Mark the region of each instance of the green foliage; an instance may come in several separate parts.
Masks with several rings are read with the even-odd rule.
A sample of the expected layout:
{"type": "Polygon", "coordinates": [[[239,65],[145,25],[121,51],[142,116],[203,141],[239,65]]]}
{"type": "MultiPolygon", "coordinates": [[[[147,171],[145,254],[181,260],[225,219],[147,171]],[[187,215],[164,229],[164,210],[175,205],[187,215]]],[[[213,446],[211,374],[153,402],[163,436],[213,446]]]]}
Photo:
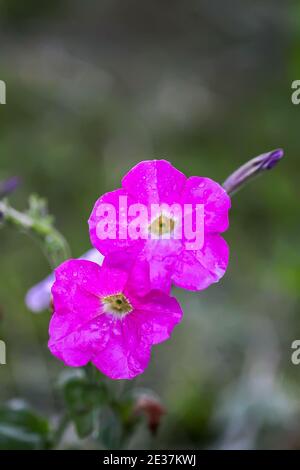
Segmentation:
{"type": "Polygon", "coordinates": [[[4,21],[13,25],[25,27],[24,22],[31,22],[33,19],[47,17],[52,14],[57,13],[62,6],[65,0],[56,0],[40,2],[39,0],[29,0],[25,2],[20,1],[16,0],[0,0],[0,15],[4,21]]]}
{"type": "Polygon", "coordinates": [[[6,403],[8,404],[0,406],[0,449],[12,450],[16,449],[21,450],[33,449],[36,450],[49,448],[51,444],[49,426],[47,420],[36,414],[26,403],[17,400],[6,403]]]}
{"type": "Polygon", "coordinates": [[[39,241],[42,249],[46,255],[52,268],[54,268],[66,259],[70,257],[68,244],[63,236],[58,232],[54,226],[54,218],[48,214],[47,204],[46,200],[35,195],[31,195],[29,198],[29,209],[23,213],[12,208],[6,200],[0,201],[0,210],[2,222],[6,222],[22,231],[31,235],[39,241]]]}
{"type": "Polygon", "coordinates": [[[122,424],[120,418],[116,412],[112,409],[106,406],[102,411],[100,418],[100,423],[101,423],[98,435],[98,438],[102,445],[106,449],[118,449],[122,447],[122,424]]]}
{"type": "Polygon", "coordinates": [[[98,425],[98,419],[99,411],[107,399],[107,391],[100,380],[98,383],[90,382],[88,376],[81,370],[78,372],[64,374],[63,378],[60,382],[60,386],[63,390],[63,394],[67,410],[66,410],[74,424],[79,437],[82,438],[86,437],[92,433],[98,425]]]}
{"type": "Polygon", "coordinates": [[[73,423],[77,433],[80,438],[85,438],[92,435],[93,439],[103,447],[109,449],[122,447],[126,441],[134,432],[139,421],[135,415],[134,410],[134,406],[133,391],[118,396],[113,386],[114,382],[108,383],[105,377],[93,366],[90,364],[84,368],[73,370],[66,370],[61,375],[58,384],[58,388],[62,393],[66,410],[65,415],[68,421],[73,423]]]}

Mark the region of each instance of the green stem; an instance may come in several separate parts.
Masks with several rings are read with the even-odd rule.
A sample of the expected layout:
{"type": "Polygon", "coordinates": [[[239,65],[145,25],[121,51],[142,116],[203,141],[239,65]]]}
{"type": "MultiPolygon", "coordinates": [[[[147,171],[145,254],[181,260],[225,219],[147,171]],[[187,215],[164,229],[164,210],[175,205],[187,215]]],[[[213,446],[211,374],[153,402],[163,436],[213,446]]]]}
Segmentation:
{"type": "Polygon", "coordinates": [[[59,445],[64,434],[70,422],[70,420],[69,413],[68,415],[67,413],[63,415],[60,420],[57,428],[54,433],[52,445],[53,448],[55,448],[59,445]]]}
{"type": "Polygon", "coordinates": [[[85,367],[87,377],[91,385],[97,385],[96,374],[97,371],[94,365],[90,362],[85,367]]]}
{"type": "Polygon", "coordinates": [[[43,243],[43,247],[45,247],[46,253],[50,263],[53,268],[66,259],[70,257],[69,247],[65,239],[60,232],[55,229],[52,225],[42,220],[38,220],[33,218],[27,214],[16,210],[5,201],[0,201],[0,214],[5,221],[11,225],[23,230],[27,233],[34,236],[43,243]]]}

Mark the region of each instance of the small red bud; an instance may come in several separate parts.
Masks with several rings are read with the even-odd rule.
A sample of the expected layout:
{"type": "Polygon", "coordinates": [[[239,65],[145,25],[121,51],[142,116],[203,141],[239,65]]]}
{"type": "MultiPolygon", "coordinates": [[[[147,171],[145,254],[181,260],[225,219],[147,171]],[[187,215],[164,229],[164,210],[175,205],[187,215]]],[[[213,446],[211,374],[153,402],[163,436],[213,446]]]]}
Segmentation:
{"type": "Polygon", "coordinates": [[[142,395],[137,398],[134,410],[136,414],[143,414],[146,416],[148,423],[148,428],[152,434],[156,434],[156,433],[161,422],[162,417],[166,412],[165,408],[162,405],[160,401],[156,398],[152,396],[148,395],[142,395]]]}

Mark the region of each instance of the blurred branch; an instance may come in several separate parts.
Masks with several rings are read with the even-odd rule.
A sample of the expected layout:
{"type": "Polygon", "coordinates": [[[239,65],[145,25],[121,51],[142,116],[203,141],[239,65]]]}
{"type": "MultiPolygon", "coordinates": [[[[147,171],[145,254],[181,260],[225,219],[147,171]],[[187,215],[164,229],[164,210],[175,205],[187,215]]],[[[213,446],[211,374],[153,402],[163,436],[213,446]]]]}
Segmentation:
{"type": "Polygon", "coordinates": [[[70,256],[68,244],[60,232],[55,229],[52,217],[47,214],[46,207],[46,202],[36,196],[31,196],[29,202],[30,206],[28,211],[23,213],[11,207],[7,201],[5,200],[0,201],[0,215],[2,222],[6,222],[11,225],[37,238],[42,244],[46,254],[52,267],[55,267],[70,256]]]}
{"type": "Polygon", "coordinates": [[[227,178],[223,184],[224,188],[229,195],[233,194],[243,187],[248,182],[253,179],[267,170],[270,170],[276,166],[278,162],[282,159],[284,155],[284,151],[281,149],[277,149],[270,152],[263,154],[252,159],[245,164],[239,168],[227,178]]]}

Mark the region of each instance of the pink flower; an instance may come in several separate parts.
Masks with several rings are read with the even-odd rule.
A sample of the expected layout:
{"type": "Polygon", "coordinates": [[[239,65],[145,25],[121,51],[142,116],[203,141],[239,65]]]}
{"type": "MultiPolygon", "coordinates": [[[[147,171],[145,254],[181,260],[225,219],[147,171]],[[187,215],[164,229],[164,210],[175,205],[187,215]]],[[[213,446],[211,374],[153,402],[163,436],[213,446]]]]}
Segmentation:
{"type": "Polygon", "coordinates": [[[92,243],[104,256],[108,255],[107,260],[115,258],[114,252],[122,251],[124,257],[148,261],[150,265],[150,274],[152,285],[156,288],[169,290],[171,283],[183,288],[191,290],[201,290],[218,281],[224,274],[228,265],[229,249],[227,243],[219,234],[227,230],[229,225],[228,214],[231,204],[230,198],[226,192],[219,184],[208,178],[202,177],[192,177],[188,178],[165,160],[144,161],[135,166],[122,180],[122,188],[105,194],[96,203],[89,219],[90,235],[92,243]],[[171,205],[175,204],[181,209],[182,217],[179,224],[175,214],[162,211],[153,218],[147,221],[141,229],[141,237],[137,239],[129,237],[119,236],[121,229],[124,233],[124,225],[132,223],[132,217],[125,222],[120,207],[120,196],[126,196],[128,206],[136,204],[144,205],[150,214],[153,204],[166,204],[171,205]],[[111,204],[115,209],[117,226],[116,237],[112,236],[106,239],[100,239],[98,230],[103,204],[111,204]],[[200,237],[200,227],[203,232],[203,244],[198,248],[192,248],[189,244],[190,240],[182,229],[183,225],[190,220],[194,230],[195,228],[196,206],[203,207],[202,225],[193,232],[200,237]],[[186,214],[185,209],[188,205],[193,208],[186,214]],[[181,238],[176,235],[181,227],[181,238]],[[147,238],[143,236],[148,232],[151,236],[147,238]],[[153,239],[152,234],[160,236],[153,239]]]}
{"type": "Polygon", "coordinates": [[[68,260],[55,270],[56,279],[52,289],[54,313],[51,319],[49,330],[50,335],[49,344],[50,351],[67,365],[73,367],[84,366],[90,361],[102,372],[113,379],[130,379],[143,372],[149,362],[152,345],[162,342],[169,338],[174,327],[181,319],[183,313],[176,299],[163,292],[150,289],[149,264],[144,262],[138,263],[128,272],[108,267],[105,262],[102,267],[95,263],[83,260],[68,260]]]}
{"type": "MultiPolygon", "coordinates": [[[[25,302],[26,305],[29,310],[34,313],[40,313],[51,306],[51,289],[55,280],[55,276],[53,272],[37,284],[30,288],[28,292],[26,293],[25,302]]],[[[92,249],[82,255],[79,259],[89,260],[101,265],[104,257],[95,249],[92,249]]]]}

